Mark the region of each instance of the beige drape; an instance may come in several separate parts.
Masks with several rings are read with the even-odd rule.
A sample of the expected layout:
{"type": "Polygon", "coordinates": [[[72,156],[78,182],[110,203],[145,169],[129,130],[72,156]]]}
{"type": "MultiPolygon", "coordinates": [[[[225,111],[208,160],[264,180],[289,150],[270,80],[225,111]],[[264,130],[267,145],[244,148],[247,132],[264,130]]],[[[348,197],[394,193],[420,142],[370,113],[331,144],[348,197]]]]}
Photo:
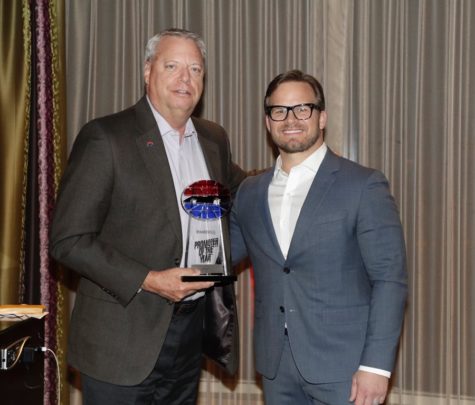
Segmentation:
{"type": "Polygon", "coordinates": [[[44,357],[44,404],[56,404],[57,392],[63,399],[63,404],[67,404],[69,394],[68,385],[57,386],[57,381],[66,381],[65,339],[69,314],[67,300],[69,293],[64,284],[66,280],[49,257],[48,234],[51,215],[65,153],[66,134],[65,81],[64,0],[0,0],[0,304],[44,304],[48,313],[44,323],[44,342],[49,351],[43,356],[38,356],[38,360],[44,357]]]}
{"type": "MultiPolygon", "coordinates": [[[[223,125],[229,133],[235,160],[245,169],[262,168],[273,164],[273,155],[267,143],[263,122],[262,99],[268,82],[278,73],[291,68],[299,68],[321,78],[326,92],[329,120],[326,141],[337,152],[360,162],[383,170],[389,178],[400,209],[406,236],[410,279],[410,295],[399,357],[388,404],[440,404],[473,405],[475,401],[475,304],[474,247],[475,217],[474,152],[475,112],[471,96],[475,92],[475,3],[469,0],[111,0],[68,0],[67,4],[68,94],[68,137],[71,144],[81,125],[91,118],[116,111],[133,103],[142,93],[142,55],[146,39],[161,29],[176,26],[194,30],[204,37],[209,53],[207,81],[201,114],[223,125]]],[[[253,369],[252,350],[252,293],[249,272],[245,270],[237,284],[241,331],[242,360],[237,379],[227,379],[211,366],[204,372],[200,389],[200,404],[262,404],[262,395],[253,369]]]]}
{"type": "Polygon", "coordinates": [[[23,25],[22,16],[23,8],[21,2],[2,2],[0,6],[0,19],[3,31],[1,36],[0,47],[0,160],[0,222],[1,226],[0,243],[0,303],[5,304],[18,302],[20,295],[20,283],[22,268],[22,242],[23,214],[25,199],[24,183],[26,174],[25,149],[29,123],[29,108],[27,100],[29,96],[29,75],[28,58],[24,55],[23,25]]]}

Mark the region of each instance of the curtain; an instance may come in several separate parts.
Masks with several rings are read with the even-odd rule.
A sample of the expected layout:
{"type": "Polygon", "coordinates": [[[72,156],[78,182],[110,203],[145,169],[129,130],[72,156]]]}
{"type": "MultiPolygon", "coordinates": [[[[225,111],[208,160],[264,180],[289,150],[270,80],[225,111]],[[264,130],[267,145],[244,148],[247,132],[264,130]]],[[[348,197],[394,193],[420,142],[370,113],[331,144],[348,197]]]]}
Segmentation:
{"type": "MultiPolygon", "coordinates": [[[[58,369],[50,351],[45,353],[44,371],[45,375],[44,403],[48,405],[59,403],[59,380],[65,381],[65,366],[64,343],[66,333],[67,299],[62,275],[49,258],[48,234],[55,196],[60,177],[65,142],[64,41],[64,9],[62,1],[36,0],[11,1],[1,0],[0,5],[1,35],[0,47],[1,93],[0,152],[2,169],[0,173],[0,221],[2,228],[0,239],[0,302],[8,304],[44,304],[48,313],[45,322],[45,346],[55,354],[59,362],[58,369]]],[[[64,403],[69,403],[67,384],[62,383],[64,403]]]]}
{"type": "Polygon", "coordinates": [[[364,1],[355,3],[352,36],[353,51],[348,115],[355,118],[345,137],[346,153],[364,164],[382,169],[389,178],[400,209],[407,242],[410,295],[398,366],[394,401],[417,403],[414,396],[425,396],[434,404],[460,404],[475,400],[475,319],[474,270],[475,190],[474,181],[475,167],[472,157],[474,152],[475,110],[469,98],[475,89],[473,74],[475,67],[475,5],[471,0],[443,1],[364,1]]]}
{"type": "Polygon", "coordinates": [[[28,129],[29,110],[25,101],[29,96],[28,87],[29,65],[23,62],[22,17],[22,10],[21,3],[9,4],[1,1],[0,6],[1,28],[0,57],[3,62],[0,64],[1,86],[0,109],[1,107],[0,134],[1,147],[0,152],[0,185],[1,189],[0,210],[0,218],[2,229],[0,236],[0,266],[1,272],[0,297],[3,303],[12,303],[17,301],[19,294],[19,287],[21,252],[22,233],[16,230],[22,227],[23,184],[23,170],[25,163],[23,151],[25,146],[25,134],[28,129]],[[12,22],[10,27],[7,21],[12,22]]]}
{"type": "MultiPolygon", "coordinates": [[[[474,252],[475,215],[474,154],[475,110],[469,96],[474,93],[475,45],[475,6],[471,0],[197,0],[68,0],[66,4],[68,128],[69,148],[80,127],[92,118],[117,111],[134,103],[143,93],[142,67],[143,51],[147,39],[160,30],[173,26],[186,28],[202,34],[208,48],[206,87],[200,112],[202,116],[220,123],[228,130],[235,160],[246,170],[268,167],[275,160],[266,137],[262,105],[266,86],[277,73],[293,68],[299,68],[321,79],[325,90],[329,117],[325,140],[336,152],[360,163],[380,169],[387,175],[400,210],[407,242],[410,294],[397,365],[388,404],[447,404],[466,405],[475,403],[475,382],[474,252]]],[[[263,404],[259,380],[254,371],[252,340],[252,272],[243,268],[237,283],[242,355],[239,372],[235,378],[228,378],[210,364],[206,364],[200,387],[200,404],[263,404]]]]}

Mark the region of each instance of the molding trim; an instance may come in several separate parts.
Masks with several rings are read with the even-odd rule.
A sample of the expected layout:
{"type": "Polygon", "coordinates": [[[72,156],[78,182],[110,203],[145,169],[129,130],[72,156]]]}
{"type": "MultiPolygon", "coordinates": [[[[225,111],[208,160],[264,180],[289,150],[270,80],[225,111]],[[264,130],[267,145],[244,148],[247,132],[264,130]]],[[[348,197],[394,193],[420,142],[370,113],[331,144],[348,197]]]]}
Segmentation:
{"type": "Polygon", "coordinates": [[[475,397],[457,396],[450,396],[439,394],[435,394],[424,392],[406,392],[393,389],[390,394],[387,401],[388,405],[392,404],[403,405],[475,405],[475,397]]]}
{"type": "MultiPolygon", "coordinates": [[[[463,396],[459,397],[453,396],[449,397],[439,394],[440,395],[423,392],[400,391],[396,388],[391,391],[386,402],[387,405],[475,405],[475,397],[469,397],[463,396]]],[[[254,380],[242,380],[232,389],[225,385],[221,381],[216,379],[202,378],[200,382],[200,396],[218,394],[221,399],[237,399],[242,395],[246,395],[247,400],[249,395],[253,396],[252,400],[256,400],[255,405],[263,404],[263,396],[262,389],[256,384],[254,380]]]]}

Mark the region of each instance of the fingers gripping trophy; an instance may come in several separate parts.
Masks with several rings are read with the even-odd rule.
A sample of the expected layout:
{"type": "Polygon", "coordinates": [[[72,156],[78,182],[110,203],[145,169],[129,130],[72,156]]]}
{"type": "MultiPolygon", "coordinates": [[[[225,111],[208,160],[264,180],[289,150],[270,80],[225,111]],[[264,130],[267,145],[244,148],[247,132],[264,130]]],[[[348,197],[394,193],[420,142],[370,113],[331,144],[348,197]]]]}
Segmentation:
{"type": "Polygon", "coordinates": [[[229,190],[221,184],[213,180],[199,180],[186,187],[182,194],[182,206],[189,216],[187,239],[185,249],[185,267],[197,268],[201,271],[201,275],[181,277],[183,281],[214,281],[224,283],[236,281],[236,276],[229,273],[227,258],[224,247],[222,219],[229,212],[231,205],[231,195],[229,190]]]}

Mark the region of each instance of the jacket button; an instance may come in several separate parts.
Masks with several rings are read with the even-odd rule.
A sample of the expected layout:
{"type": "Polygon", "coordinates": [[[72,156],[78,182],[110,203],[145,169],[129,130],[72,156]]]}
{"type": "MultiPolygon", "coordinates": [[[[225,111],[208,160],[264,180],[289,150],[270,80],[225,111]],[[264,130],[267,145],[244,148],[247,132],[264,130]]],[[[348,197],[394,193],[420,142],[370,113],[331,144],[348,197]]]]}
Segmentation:
{"type": "Polygon", "coordinates": [[[181,261],[180,258],[175,258],[174,260],[175,266],[179,267],[177,266],[179,266],[181,261]]]}
{"type": "Polygon", "coordinates": [[[281,313],[284,313],[285,311],[284,307],[282,306],[280,306],[279,309],[281,313]]]}
{"type": "Polygon", "coordinates": [[[290,274],[290,268],[286,267],[283,269],[284,273],[288,274],[289,272],[290,274]]]}

